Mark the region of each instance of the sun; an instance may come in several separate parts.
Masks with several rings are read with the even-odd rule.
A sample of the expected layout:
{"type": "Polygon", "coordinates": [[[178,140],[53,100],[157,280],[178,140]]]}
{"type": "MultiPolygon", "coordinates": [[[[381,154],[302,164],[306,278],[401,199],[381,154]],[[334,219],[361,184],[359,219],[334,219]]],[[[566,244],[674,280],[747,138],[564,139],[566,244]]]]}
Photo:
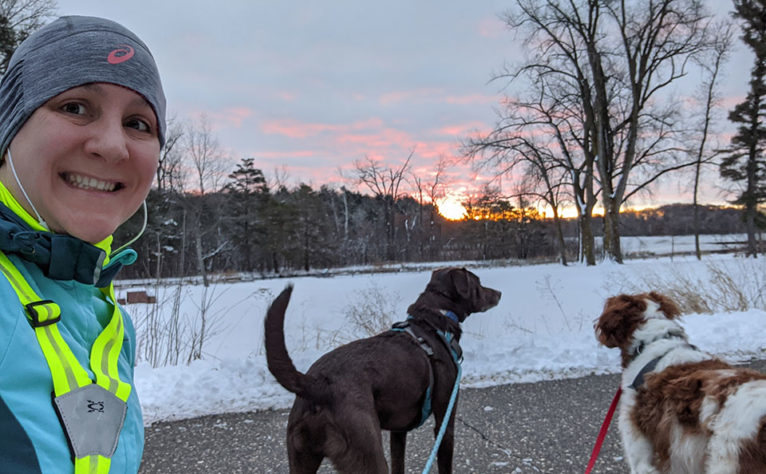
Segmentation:
{"type": "Polygon", "coordinates": [[[466,215],[466,210],[457,197],[449,195],[437,200],[436,204],[439,214],[449,220],[462,220],[466,215]]]}

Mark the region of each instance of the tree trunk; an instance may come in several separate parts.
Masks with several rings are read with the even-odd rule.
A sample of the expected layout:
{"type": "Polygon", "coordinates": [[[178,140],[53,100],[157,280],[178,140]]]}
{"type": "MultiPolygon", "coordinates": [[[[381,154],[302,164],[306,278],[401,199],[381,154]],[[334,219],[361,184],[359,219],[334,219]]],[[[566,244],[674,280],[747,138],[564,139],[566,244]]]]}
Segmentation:
{"type": "Polygon", "coordinates": [[[561,221],[559,217],[557,208],[553,206],[553,213],[554,225],[556,230],[557,238],[559,249],[559,254],[560,262],[563,266],[567,266],[566,248],[561,221]]]}
{"type": "Polygon", "coordinates": [[[592,216],[588,213],[580,215],[580,235],[581,241],[580,245],[581,249],[581,254],[580,259],[585,261],[588,266],[592,266],[596,264],[595,253],[595,243],[592,228],[592,216]]]}
{"type": "Polygon", "coordinates": [[[310,237],[309,235],[310,229],[308,225],[304,225],[303,246],[303,266],[305,271],[308,272],[310,269],[310,237]]]}
{"type": "Polygon", "coordinates": [[[619,212],[620,204],[615,200],[606,198],[603,200],[604,206],[604,240],[603,244],[605,253],[605,257],[617,263],[623,263],[623,257],[621,252],[619,228],[619,212]]]}
{"type": "Polygon", "coordinates": [[[621,249],[621,242],[619,228],[619,209],[612,212],[609,220],[610,226],[611,241],[610,250],[610,256],[618,263],[623,263],[623,255],[621,249]]]}
{"type": "Polygon", "coordinates": [[[385,196],[386,202],[385,212],[386,216],[385,220],[386,228],[386,259],[390,262],[394,262],[396,257],[395,248],[395,227],[394,222],[395,214],[393,202],[388,202],[389,196],[385,196]]]}
{"type": "Polygon", "coordinates": [[[201,231],[199,223],[199,217],[198,214],[195,218],[195,251],[197,263],[197,267],[198,271],[202,277],[203,281],[203,285],[206,289],[209,285],[209,282],[205,266],[203,255],[201,231]]]}
{"type": "Polygon", "coordinates": [[[247,272],[253,272],[253,266],[252,253],[250,239],[250,229],[249,225],[250,219],[250,196],[246,196],[245,199],[247,200],[245,205],[244,228],[244,238],[245,260],[245,267],[247,272]]]}
{"type": "Polygon", "coordinates": [[[155,278],[158,282],[162,276],[161,274],[162,254],[162,241],[161,236],[159,232],[156,233],[156,244],[157,246],[156,257],[155,278]]]}
{"type": "MultiPolygon", "coordinates": [[[[757,212],[757,194],[758,182],[757,173],[758,165],[757,161],[759,153],[758,147],[755,143],[751,143],[748,156],[748,161],[746,165],[746,172],[747,188],[745,200],[745,224],[747,235],[747,242],[746,256],[751,256],[757,259],[757,253],[756,230],[755,219],[757,212]]],[[[758,124],[758,117],[756,114],[752,121],[751,130],[757,130],[758,124]]],[[[761,98],[759,95],[756,103],[761,104],[761,98]]]]}
{"type": "Polygon", "coordinates": [[[699,207],[697,201],[697,196],[695,188],[695,192],[693,204],[693,220],[695,247],[695,254],[697,259],[701,261],[700,233],[699,232],[699,207]]]}
{"type": "Polygon", "coordinates": [[[753,258],[757,258],[757,245],[756,234],[755,217],[756,211],[753,206],[748,205],[745,210],[745,224],[747,236],[746,256],[752,256],[753,258]]]}
{"type": "Polygon", "coordinates": [[[181,240],[181,248],[179,254],[179,270],[178,274],[182,279],[185,275],[185,267],[186,245],[186,238],[187,234],[186,230],[187,212],[186,207],[183,207],[182,212],[181,240]]]}

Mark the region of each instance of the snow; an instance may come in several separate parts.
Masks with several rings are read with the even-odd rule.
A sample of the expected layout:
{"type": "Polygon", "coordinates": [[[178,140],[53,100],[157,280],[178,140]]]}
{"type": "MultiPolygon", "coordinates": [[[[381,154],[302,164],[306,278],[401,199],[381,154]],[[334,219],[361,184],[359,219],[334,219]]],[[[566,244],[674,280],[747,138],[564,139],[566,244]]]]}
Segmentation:
{"type": "MultiPolygon", "coordinates": [[[[212,334],[205,342],[203,358],[186,365],[153,368],[144,360],[136,366],[136,388],[142,405],[146,424],[218,413],[287,408],[295,397],[278,385],[267,369],[263,344],[263,319],[269,303],[289,282],[296,286],[286,313],[285,330],[288,349],[298,369],[304,371],[325,351],[367,334],[350,326],[347,315],[376,304],[392,314],[393,321],[405,319],[407,306],[415,300],[430,278],[431,268],[395,271],[396,266],[389,266],[386,273],[348,273],[322,277],[310,276],[219,284],[212,286],[213,302],[208,312],[212,334]]],[[[477,263],[461,263],[478,275],[483,284],[504,292],[499,305],[485,313],[471,315],[463,325],[463,387],[478,387],[619,372],[619,351],[598,345],[592,329],[607,297],[624,292],[661,290],[680,278],[696,282],[693,291],[710,294],[720,274],[710,269],[725,270],[732,275],[732,282],[757,301],[756,307],[766,307],[759,299],[766,273],[765,259],[747,260],[730,255],[707,256],[700,262],[689,257],[630,260],[622,265],[608,262],[589,267],[583,265],[481,266],[477,263]]],[[[693,344],[732,362],[766,357],[766,312],[758,308],[739,311],[717,307],[712,314],[686,314],[681,320],[693,344]]],[[[188,326],[197,325],[202,287],[188,283],[184,286],[179,314],[188,326]]],[[[150,305],[129,304],[140,337],[145,345],[150,305]]],[[[169,295],[173,288],[149,288],[149,292],[158,291],[160,322],[170,314],[169,295]]]]}

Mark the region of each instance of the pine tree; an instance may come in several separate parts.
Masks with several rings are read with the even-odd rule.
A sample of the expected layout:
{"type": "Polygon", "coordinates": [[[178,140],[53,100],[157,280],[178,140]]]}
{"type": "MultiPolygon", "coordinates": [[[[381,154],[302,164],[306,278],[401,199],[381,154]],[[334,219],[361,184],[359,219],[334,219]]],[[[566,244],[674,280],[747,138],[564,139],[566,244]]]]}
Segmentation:
{"type": "Polygon", "coordinates": [[[0,0],[0,75],[4,74],[10,61],[11,56],[19,44],[33,32],[45,24],[51,18],[56,16],[57,6],[55,0],[0,0]]]}
{"type": "Polygon", "coordinates": [[[223,188],[230,194],[232,203],[229,216],[234,220],[237,230],[235,231],[237,244],[241,252],[242,262],[240,267],[247,271],[253,271],[255,263],[252,250],[256,238],[258,223],[258,211],[263,209],[263,200],[268,199],[269,191],[264,175],[260,169],[255,168],[253,158],[243,158],[241,163],[237,164],[237,169],[228,176],[232,180],[223,188]]]}
{"type": "Polygon", "coordinates": [[[720,174],[724,178],[741,184],[741,192],[734,202],[743,206],[746,231],[748,235],[747,256],[757,256],[756,231],[758,216],[758,205],[766,200],[766,164],[763,153],[766,142],[766,125],[763,121],[766,110],[766,0],[734,0],[734,9],[733,16],[742,20],[742,39],[753,51],[755,55],[747,97],[729,113],[729,120],[738,124],[737,133],[732,137],[730,149],[720,164],[720,174]]]}

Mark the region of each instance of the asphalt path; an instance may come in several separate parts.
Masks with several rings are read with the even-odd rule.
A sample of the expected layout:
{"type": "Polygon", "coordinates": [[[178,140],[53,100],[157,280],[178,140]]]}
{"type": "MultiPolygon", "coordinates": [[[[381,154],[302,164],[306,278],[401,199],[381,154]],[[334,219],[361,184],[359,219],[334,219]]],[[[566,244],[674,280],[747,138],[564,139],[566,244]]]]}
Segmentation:
{"type": "MultiPolygon", "coordinates": [[[[524,384],[513,384],[480,389],[461,389],[457,412],[454,465],[454,473],[550,473],[563,474],[584,472],[600,427],[619,383],[619,375],[606,375],[524,384]]],[[[140,473],[223,473],[289,473],[284,442],[288,409],[209,416],[174,422],[156,423],[146,429],[146,444],[140,473]]],[[[422,473],[433,443],[433,419],[411,433],[407,440],[406,465],[407,473],[422,473]]],[[[593,473],[628,473],[615,421],[610,428],[593,473]]],[[[752,361],[749,366],[766,373],[766,361],[752,361]]],[[[329,473],[335,472],[326,461],[318,472],[329,473]]],[[[387,449],[387,436],[383,438],[387,449]]]]}

